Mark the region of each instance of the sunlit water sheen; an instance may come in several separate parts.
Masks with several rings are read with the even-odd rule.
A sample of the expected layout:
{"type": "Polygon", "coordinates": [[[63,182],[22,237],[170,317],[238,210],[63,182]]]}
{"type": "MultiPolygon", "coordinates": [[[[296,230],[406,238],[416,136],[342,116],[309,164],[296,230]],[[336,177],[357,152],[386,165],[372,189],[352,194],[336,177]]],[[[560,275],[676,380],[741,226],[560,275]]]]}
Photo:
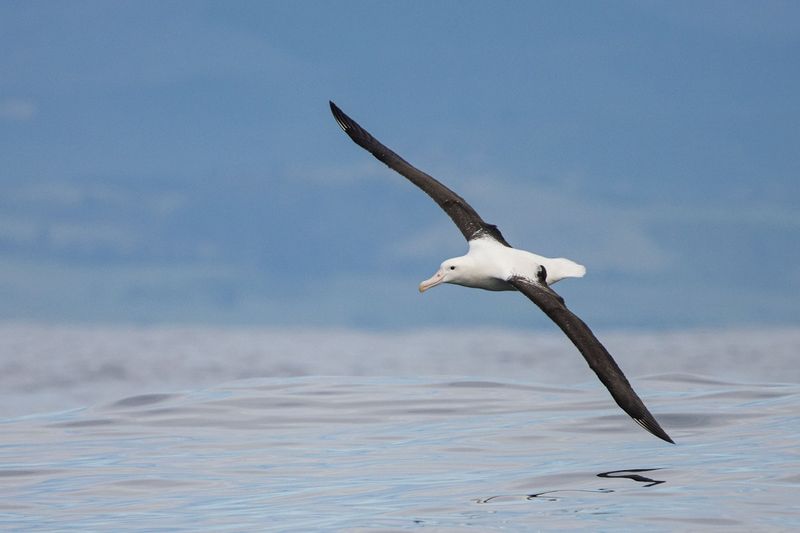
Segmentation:
{"type": "Polygon", "coordinates": [[[671,446],[647,434],[615,408],[604,390],[456,379],[338,378],[281,378],[240,381],[194,393],[141,395],[90,408],[7,420],[2,427],[0,525],[9,529],[115,530],[149,528],[304,531],[435,527],[453,530],[520,530],[568,528],[669,530],[716,526],[787,530],[800,525],[799,427],[800,388],[796,385],[727,383],[682,375],[668,375],[639,380],[651,407],[679,445],[671,446]]]}

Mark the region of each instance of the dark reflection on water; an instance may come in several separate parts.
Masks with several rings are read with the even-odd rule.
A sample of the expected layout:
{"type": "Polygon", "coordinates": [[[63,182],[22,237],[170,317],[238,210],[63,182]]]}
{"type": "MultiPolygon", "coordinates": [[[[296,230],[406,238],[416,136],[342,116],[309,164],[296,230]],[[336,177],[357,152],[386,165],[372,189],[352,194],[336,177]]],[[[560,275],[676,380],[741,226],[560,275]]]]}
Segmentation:
{"type": "MultiPolygon", "coordinates": [[[[616,491],[610,488],[598,488],[593,489],[577,489],[579,488],[549,490],[533,493],[518,497],[512,496],[493,496],[476,500],[477,503],[484,504],[495,502],[500,500],[507,501],[517,498],[523,498],[527,500],[547,498],[551,501],[557,501],[563,497],[568,496],[572,493],[595,493],[608,494],[616,491]]],[[[651,468],[649,469],[634,469],[618,470],[596,474],[596,477],[607,478],[624,478],[643,483],[645,487],[651,487],[667,482],[664,480],[657,480],[641,475],[641,473],[662,470],[659,468],[651,468]]]]}
{"type": "Polygon", "coordinates": [[[0,529],[65,529],[90,530],[179,529],[308,531],[424,527],[458,530],[601,529],[670,529],[676,522],[689,529],[728,523],[747,529],[792,529],[800,525],[797,492],[800,481],[794,474],[800,430],[798,385],[753,385],[724,383],[695,376],[684,381],[675,376],[647,380],[645,401],[680,444],[671,447],[647,434],[618,411],[602,387],[565,388],[496,381],[375,378],[289,378],[240,381],[203,391],[140,395],[87,409],[0,421],[0,529]],[[658,462],[659,467],[629,468],[658,462]]]}
{"type": "Polygon", "coordinates": [[[601,488],[592,490],[588,489],[575,489],[555,490],[542,492],[534,494],[527,495],[526,499],[530,500],[532,499],[546,497],[550,499],[550,501],[558,501],[558,499],[551,496],[555,494],[560,494],[574,492],[601,493],[610,493],[615,492],[611,489],[605,489],[601,488]]]}
{"type": "Polygon", "coordinates": [[[650,487],[664,483],[666,483],[666,480],[657,480],[641,475],[642,472],[650,472],[662,469],[658,468],[652,468],[650,469],[632,469],[607,472],[597,474],[598,477],[605,478],[626,478],[637,482],[644,483],[646,487],[650,487]]]}
{"type": "Polygon", "coordinates": [[[495,496],[476,500],[476,503],[485,504],[497,502],[506,502],[518,499],[532,500],[535,499],[546,499],[553,502],[558,501],[564,496],[568,496],[572,493],[600,493],[605,494],[615,492],[611,489],[600,488],[596,489],[562,489],[545,491],[536,493],[519,496],[495,496]]]}

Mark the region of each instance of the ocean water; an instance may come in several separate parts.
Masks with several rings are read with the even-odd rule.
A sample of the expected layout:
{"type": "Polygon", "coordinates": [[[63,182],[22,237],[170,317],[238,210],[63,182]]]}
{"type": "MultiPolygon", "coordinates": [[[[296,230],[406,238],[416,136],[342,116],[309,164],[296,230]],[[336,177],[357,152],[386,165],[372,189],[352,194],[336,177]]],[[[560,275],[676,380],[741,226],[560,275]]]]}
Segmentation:
{"type": "Polygon", "coordinates": [[[619,410],[579,356],[559,335],[495,331],[470,332],[430,331],[387,334],[346,331],[288,331],[131,328],[86,328],[9,324],[0,327],[0,367],[5,400],[0,443],[0,530],[328,531],[388,531],[426,528],[434,531],[635,530],[661,531],[732,530],[792,531],[800,528],[800,387],[798,376],[800,330],[609,333],[604,339],[655,416],[678,444],[670,446],[645,432],[619,410]]]}

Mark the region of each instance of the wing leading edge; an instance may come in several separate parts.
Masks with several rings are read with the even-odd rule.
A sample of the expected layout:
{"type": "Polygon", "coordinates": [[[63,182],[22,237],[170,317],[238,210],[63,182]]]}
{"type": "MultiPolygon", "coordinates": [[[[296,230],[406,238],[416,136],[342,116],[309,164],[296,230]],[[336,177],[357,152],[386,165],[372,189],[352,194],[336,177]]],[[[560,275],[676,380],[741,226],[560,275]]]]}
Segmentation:
{"type": "Polygon", "coordinates": [[[613,358],[584,322],[567,308],[562,299],[551,288],[521,277],[514,277],[507,281],[537,305],[549,318],[555,322],[579,350],[591,368],[606,387],[618,405],[641,426],[649,432],[665,441],[674,444],[674,442],[662,428],[645,406],[613,358]]]}
{"type": "Polygon", "coordinates": [[[333,102],[329,102],[334,118],[345,133],[357,144],[368,151],[376,158],[406,178],[432,198],[450,217],[468,241],[480,237],[488,235],[504,245],[510,247],[496,226],[486,223],[466,201],[450,189],[431,176],[413,166],[379,141],[336,106],[333,102]]]}
{"type": "MultiPolygon", "coordinates": [[[[642,402],[615,361],[586,324],[566,307],[562,298],[544,283],[521,277],[513,277],[507,281],[532,301],[557,324],[578,349],[619,406],[641,426],[654,435],[670,443],[675,443],[661,427],[642,402]]],[[[484,222],[474,209],[461,197],[434,178],[416,168],[380,142],[337,107],[334,103],[330,101],[330,108],[338,124],[352,140],[390,168],[402,175],[432,198],[450,217],[468,241],[485,236],[490,236],[505,246],[510,247],[496,226],[484,222]]]]}

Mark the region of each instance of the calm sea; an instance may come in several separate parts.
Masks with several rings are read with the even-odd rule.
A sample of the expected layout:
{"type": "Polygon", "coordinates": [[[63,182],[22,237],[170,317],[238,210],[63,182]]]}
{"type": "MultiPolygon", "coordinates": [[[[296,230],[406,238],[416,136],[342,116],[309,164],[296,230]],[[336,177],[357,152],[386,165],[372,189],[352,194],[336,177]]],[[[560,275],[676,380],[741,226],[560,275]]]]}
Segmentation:
{"type": "Polygon", "coordinates": [[[0,380],[4,393],[0,449],[0,530],[105,531],[136,530],[189,531],[384,531],[428,528],[435,531],[636,530],[660,531],[733,530],[790,531],[800,529],[800,329],[650,333],[601,335],[647,404],[678,445],[669,445],[647,434],[618,409],[575,350],[559,335],[496,331],[423,331],[387,334],[336,330],[271,331],[194,328],[90,328],[7,324],[0,326],[0,380]]]}

